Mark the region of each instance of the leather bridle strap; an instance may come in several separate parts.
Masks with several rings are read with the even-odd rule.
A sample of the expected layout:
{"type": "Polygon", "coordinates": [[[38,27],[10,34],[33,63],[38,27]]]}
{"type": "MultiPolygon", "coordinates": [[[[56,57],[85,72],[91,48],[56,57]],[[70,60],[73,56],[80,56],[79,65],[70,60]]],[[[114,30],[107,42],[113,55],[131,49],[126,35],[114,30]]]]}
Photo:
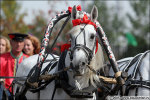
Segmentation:
{"type": "Polygon", "coordinates": [[[81,30],[79,34],[76,36],[75,41],[75,45],[73,49],[72,48],[71,53],[70,57],[71,55],[70,59],[72,60],[73,58],[73,54],[76,49],[78,49],[78,48],[83,50],[88,58],[88,64],[89,64],[92,58],[93,54],[94,46],[92,50],[87,47],[86,45],[85,34],[86,36],[85,32],[84,28],[85,28],[87,24],[81,29],[81,30]],[[77,44],[76,42],[77,38],[81,33],[82,32],[83,32],[84,40],[84,45],[82,44],[77,44]]]}
{"type": "Polygon", "coordinates": [[[82,28],[81,29],[78,35],[76,36],[75,41],[75,45],[77,45],[76,40],[77,42],[77,38],[83,31],[84,39],[84,45],[86,46],[85,36],[85,32],[84,28],[85,28],[87,24],[82,28]]]}
{"type": "Polygon", "coordinates": [[[94,52],[87,47],[86,46],[81,44],[77,44],[73,49],[73,53],[74,51],[74,50],[78,49],[78,48],[83,50],[88,58],[89,62],[91,60],[93,53],[94,52]]]}

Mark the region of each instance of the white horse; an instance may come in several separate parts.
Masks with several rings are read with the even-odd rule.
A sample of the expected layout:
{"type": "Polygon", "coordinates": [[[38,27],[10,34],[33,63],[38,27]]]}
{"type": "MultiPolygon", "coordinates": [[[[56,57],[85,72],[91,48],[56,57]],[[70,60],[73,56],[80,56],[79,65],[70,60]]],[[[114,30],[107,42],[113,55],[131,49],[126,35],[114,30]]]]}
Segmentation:
{"type": "MultiPolygon", "coordinates": [[[[100,81],[98,77],[91,69],[91,68],[95,70],[96,71],[103,67],[103,53],[100,45],[98,44],[96,47],[96,31],[94,26],[90,24],[87,24],[83,23],[81,24],[73,27],[69,32],[69,33],[71,37],[71,46],[70,48],[65,55],[65,57],[61,59],[55,55],[54,55],[57,59],[52,63],[54,64],[56,60],[58,63],[48,74],[57,73],[59,68],[59,65],[64,64],[64,67],[72,66],[70,67],[72,68],[67,71],[68,82],[66,83],[68,84],[76,90],[79,91],[91,92],[93,96],[93,98],[73,98],[61,88],[56,88],[56,92],[55,89],[55,81],[50,82],[45,88],[35,93],[33,93],[29,91],[27,91],[26,95],[27,99],[51,99],[53,95],[53,99],[72,99],[70,100],[79,99],[93,99],[95,100],[96,98],[95,94],[93,93],[93,89],[97,89],[96,84],[101,82],[100,81]],[[87,88],[92,87],[92,90],[87,88]],[[97,50],[97,53],[94,52],[97,50]]],[[[34,55],[24,60],[18,68],[18,70],[16,76],[18,77],[27,76],[30,71],[33,67],[37,63],[38,55],[34,55]]],[[[83,18],[84,14],[80,11],[77,11],[76,7],[73,7],[71,15],[73,20],[76,19],[83,18]]],[[[98,14],[97,8],[94,6],[91,12],[91,16],[90,20],[94,22],[97,18],[98,14]]],[[[42,71],[49,63],[50,62],[45,62],[42,67],[42,71]]],[[[46,60],[54,60],[53,56],[49,55],[46,60]]],[[[17,87],[20,87],[19,91],[20,91],[22,87],[17,84],[15,86],[15,91],[16,93],[17,87]]],[[[24,82],[25,81],[21,82],[24,83],[24,82]]]]}
{"type": "MultiPolygon", "coordinates": [[[[118,66],[121,71],[126,71],[128,73],[128,77],[126,81],[125,80],[125,85],[122,86],[119,91],[114,95],[125,96],[145,96],[150,98],[150,50],[147,51],[143,53],[140,53],[133,57],[130,57],[122,59],[118,61],[117,61],[119,66],[118,66]]],[[[109,76],[114,76],[114,73],[111,67],[110,66],[109,76]]]]}

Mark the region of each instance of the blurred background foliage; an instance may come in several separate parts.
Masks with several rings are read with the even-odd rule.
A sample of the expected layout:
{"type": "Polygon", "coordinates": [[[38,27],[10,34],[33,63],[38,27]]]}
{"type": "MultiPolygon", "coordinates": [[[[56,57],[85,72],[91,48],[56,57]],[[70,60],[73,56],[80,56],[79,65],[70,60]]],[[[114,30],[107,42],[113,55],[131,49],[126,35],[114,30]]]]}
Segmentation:
{"type": "MultiPolygon", "coordinates": [[[[95,4],[98,8],[99,13],[98,20],[102,26],[107,36],[113,51],[117,59],[119,59],[125,57],[133,56],[137,54],[145,51],[149,49],[150,45],[150,22],[149,17],[150,19],[150,12],[149,14],[150,8],[150,1],[146,0],[128,1],[131,7],[132,11],[132,13],[129,12],[122,16],[121,6],[118,5],[122,2],[120,1],[116,1],[116,5],[112,6],[114,7],[109,7],[108,3],[106,3],[110,1],[98,0],[91,1],[90,5],[85,5],[83,4],[87,1],[86,0],[82,0],[80,5],[84,5],[84,10],[89,13],[95,4]],[[125,19],[128,19],[128,24],[127,22],[125,19]]],[[[16,0],[6,1],[2,0],[0,1],[1,5],[0,24],[1,25],[0,30],[1,35],[8,37],[7,35],[8,33],[17,32],[25,33],[30,34],[37,36],[41,41],[43,37],[47,26],[50,19],[49,19],[44,16],[44,12],[41,10],[38,11],[38,14],[33,14],[34,19],[31,24],[26,24],[23,19],[26,15],[27,17],[27,12],[24,12],[21,14],[18,13],[21,8],[21,4],[17,1],[16,0]]],[[[71,28],[72,26],[70,22],[66,25],[66,26],[58,40],[53,50],[55,50],[53,52],[59,55],[60,53],[60,45],[61,45],[68,42],[68,37],[67,33],[71,28]]],[[[50,7],[48,12],[47,10],[47,14],[52,17],[61,11],[57,11],[57,9],[54,9],[54,3],[57,3],[52,1],[47,1],[50,7]]],[[[53,34],[51,38],[50,44],[52,44],[54,39],[55,39],[64,21],[64,19],[58,23],[53,30],[53,34]]],[[[68,6],[68,1],[67,1],[63,1],[66,2],[66,11],[68,6]]],[[[48,51],[51,52],[53,51],[48,51]]]]}
{"type": "Polygon", "coordinates": [[[28,26],[24,23],[23,18],[25,17],[26,13],[20,14],[18,13],[21,8],[20,4],[18,3],[14,0],[10,1],[0,1],[1,5],[1,10],[0,19],[0,23],[1,27],[0,32],[2,35],[7,36],[8,33],[13,32],[21,32],[26,33],[28,29],[28,26]]]}

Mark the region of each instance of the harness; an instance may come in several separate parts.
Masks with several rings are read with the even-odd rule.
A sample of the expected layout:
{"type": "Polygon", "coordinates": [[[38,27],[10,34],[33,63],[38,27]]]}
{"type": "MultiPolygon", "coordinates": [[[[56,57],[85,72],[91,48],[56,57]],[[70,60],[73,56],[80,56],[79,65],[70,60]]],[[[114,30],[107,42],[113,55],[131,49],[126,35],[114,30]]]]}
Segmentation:
{"type": "Polygon", "coordinates": [[[136,88],[136,93],[135,94],[137,97],[138,93],[137,94],[138,90],[138,87],[144,87],[150,89],[150,80],[143,80],[142,75],[141,77],[141,73],[139,69],[142,61],[146,55],[146,54],[150,52],[150,50],[147,51],[142,54],[139,54],[132,59],[128,65],[128,67],[127,65],[124,69],[127,73],[128,71],[133,64],[135,64],[135,66],[133,72],[128,78],[125,84],[127,87],[125,91],[125,95],[128,95],[130,89],[132,88],[136,88]],[[136,78],[138,73],[139,73],[140,79],[141,80],[137,80],[136,78]]]}
{"type": "MultiPolygon", "coordinates": [[[[48,61],[49,62],[51,62],[42,70],[41,75],[41,76],[46,74],[50,71],[58,64],[58,72],[56,72],[57,76],[56,78],[54,75],[54,78],[50,78],[50,79],[49,81],[49,77],[47,81],[42,82],[40,81],[38,86],[37,87],[33,85],[31,85],[25,84],[29,87],[29,91],[33,93],[41,92],[39,91],[42,90],[52,81],[55,80],[55,87],[53,92],[52,97],[51,99],[53,100],[54,96],[55,96],[55,92],[57,88],[63,88],[65,92],[73,98],[91,98],[93,97],[92,92],[91,93],[86,91],[79,91],[75,90],[75,88],[69,85],[68,82],[68,75],[65,69],[65,65],[64,61],[67,53],[69,51],[64,51],[61,55],[59,61],[56,60],[56,59],[48,61]]],[[[25,96],[23,97],[19,97],[26,93],[26,91],[21,91],[19,92],[20,87],[17,87],[17,90],[15,96],[16,100],[26,98],[25,96]]],[[[19,82],[18,82],[16,76],[12,84],[17,84],[23,88],[24,88],[24,84],[23,84],[19,82]]],[[[34,66],[30,71],[27,77],[33,72],[31,71],[34,71],[36,66],[34,66]]],[[[95,88],[93,87],[94,88],[88,87],[92,89],[89,90],[90,91],[95,91],[95,88]]],[[[18,77],[19,78],[18,80],[20,80],[21,78],[18,77]]],[[[22,79],[24,81],[26,79],[22,79]]],[[[21,89],[23,90],[25,89],[21,89]]],[[[87,90],[89,89],[85,89],[87,90]]]]}
{"type": "MultiPolygon", "coordinates": [[[[106,92],[104,93],[106,94],[102,95],[103,93],[104,92],[99,92],[101,93],[100,95],[98,91],[98,95],[104,99],[104,98],[108,96],[106,95],[117,95],[117,92],[120,90],[120,95],[123,96],[128,96],[128,94],[131,88],[132,89],[136,88],[135,96],[139,95],[138,94],[138,87],[142,87],[150,89],[150,80],[143,80],[141,73],[139,69],[142,62],[142,61],[147,54],[148,52],[149,54],[150,50],[147,51],[143,53],[138,54],[134,57],[129,59],[121,60],[117,61],[120,71],[122,68],[122,75],[120,75],[124,78],[127,78],[125,82],[125,84],[122,84],[125,86],[126,86],[124,94],[123,91],[123,87],[121,86],[119,89],[119,90],[113,90],[115,91],[111,90],[110,92],[110,89],[112,89],[112,84],[109,83],[111,82],[106,82],[102,80],[102,82],[105,84],[101,87],[99,88],[101,89],[106,92]],[[127,75],[123,75],[129,73],[130,68],[132,67],[134,66],[133,72],[129,75],[130,76],[127,75]],[[135,78],[137,77],[137,75],[138,73],[140,78],[139,80],[135,78]],[[129,77],[125,77],[123,76],[127,76],[129,77]]],[[[110,64],[106,64],[106,66],[105,64],[106,70],[110,70],[106,67],[110,67],[109,68],[112,66],[110,64]]],[[[108,77],[114,77],[112,76],[105,76],[108,77]]]]}
{"type": "MultiPolygon", "coordinates": [[[[92,92],[88,92],[87,90],[89,89],[86,89],[86,91],[80,91],[75,89],[75,88],[68,84],[68,75],[66,71],[61,73],[60,73],[58,77],[58,78],[55,79],[55,86],[53,94],[51,99],[53,99],[55,94],[56,89],[58,88],[62,88],[70,97],[75,98],[92,98],[93,97],[92,92]]],[[[65,68],[65,62],[64,64],[66,56],[68,51],[66,50],[63,52],[62,53],[59,60],[58,67],[58,71],[59,71],[65,68]]],[[[96,89],[94,87],[90,89],[90,91],[94,91],[96,89]]]]}
{"type": "MultiPolygon", "coordinates": [[[[36,84],[32,85],[27,84],[26,82],[23,84],[19,82],[18,81],[18,80],[21,81],[20,79],[22,79],[22,77],[18,79],[15,78],[12,83],[13,84],[18,84],[19,86],[18,88],[17,86],[15,97],[16,100],[25,99],[26,98],[25,95],[27,91],[28,90],[33,93],[37,93],[38,92],[39,94],[41,89],[42,91],[45,87],[46,89],[46,87],[50,82],[54,80],[54,78],[49,79],[51,80],[39,81],[38,86],[36,84]],[[21,91],[19,91],[20,87],[21,85],[22,87],[21,91]]],[[[58,61],[57,59],[52,59],[54,60],[45,60],[45,62],[43,63],[49,62],[49,64],[42,70],[40,75],[42,76],[43,75],[48,74],[48,72],[49,72],[57,65],[58,61]]],[[[35,65],[30,71],[27,77],[27,78],[32,74],[36,67],[35,65]]],[[[26,79],[21,80],[24,81],[28,79],[26,79]]]]}

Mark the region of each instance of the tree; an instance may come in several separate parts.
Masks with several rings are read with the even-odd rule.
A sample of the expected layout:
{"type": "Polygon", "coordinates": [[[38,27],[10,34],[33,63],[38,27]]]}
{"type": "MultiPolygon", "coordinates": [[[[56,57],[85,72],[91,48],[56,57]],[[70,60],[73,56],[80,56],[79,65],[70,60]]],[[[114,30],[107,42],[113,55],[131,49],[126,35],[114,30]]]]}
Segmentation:
{"type": "Polygon", "coordinates": [[[47,21],[45,17],[43,16],[44,14],[44,12],[40,10],[40,12],[39,10],[37,15],[36,16],[33,12],[34,17],[34,21],[33,19],[32,24],[29,24],[28,27],[29,28],[28,33],[33,35],[37,37],[41,40],[43,39],[47,25],[47,21]]]}
{"type": "Polygon", "coordinates": [[[129,29],[130,31],[135,37],[138,43],[138,46],[136,47],[134,47],[130,45],[128,45],[128,49],[126,53],[125,52],[126,56],[133,56],[137,54],[138,53],[143,52],[149,49],[150,43],[149,39],[150,29],[149,17],[150,11],[149,13],[150,9],[150,6],[149,8],[150,1],[148,0],[142,0],[144,1],[138,0],[140,1],[129,1],[131,8],[132,6],[133,13],[127,13],[127,16],[130,22],[132,27],[129,29]]]}
{"type": "Polygon", "coordinates": [[[27,24],[26,26],[23,20],[24,16],[25,18],[26,13],[19,14],[18,11],[19,13],[20,8],[21,8],[19,3],[16,2],[16,0],[12,0],[10,1],[2,1],[0,2],[1,4],[1,10],[0,19],[0,23],[1,27],[0,32],[2,35],[7,36],[8,33],[17,32],[26,33],[28,29],[27,24]]]}

